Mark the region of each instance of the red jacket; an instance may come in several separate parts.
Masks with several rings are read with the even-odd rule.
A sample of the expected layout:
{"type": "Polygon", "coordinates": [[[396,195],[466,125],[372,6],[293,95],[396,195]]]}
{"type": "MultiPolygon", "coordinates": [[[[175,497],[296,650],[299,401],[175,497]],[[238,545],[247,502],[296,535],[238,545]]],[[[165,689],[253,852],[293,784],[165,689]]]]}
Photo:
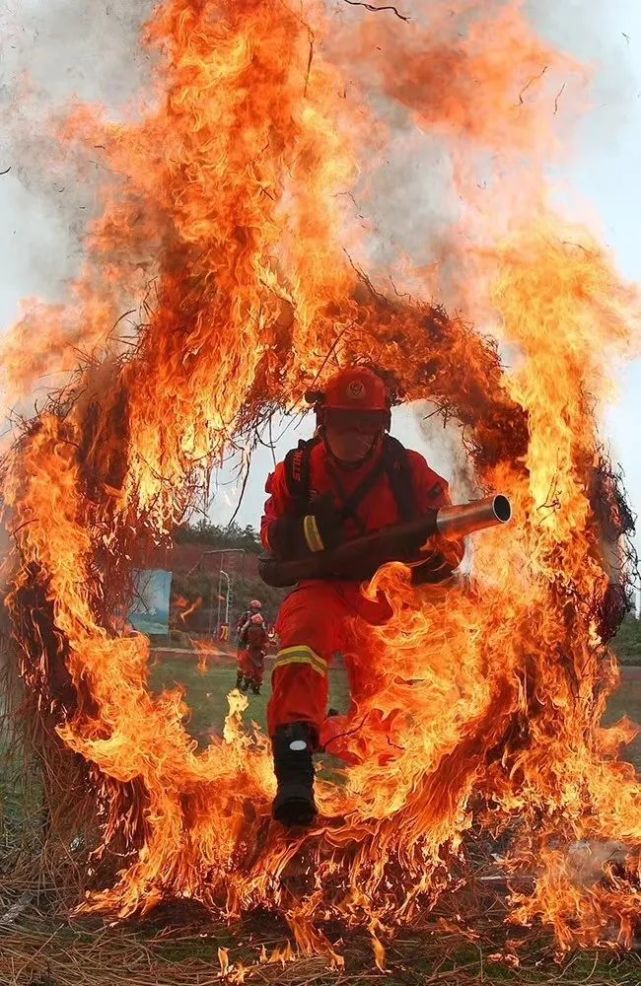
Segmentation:
{"type": "Polygon", "coordinates": [[[250,625],[243,630],[241,642],[242,646],[251,651],[263,651],[267,648],[268,636],[264,625],[250,625]]]}
{"type": "MultiPolygon", "coordinates": [[[[384,471],[357,506],[357,513],[367,533],[401,522],[398,507],[387,476],[384,471]]],[[[449,504],[448,483],[430,468],[422,455],[407,449],[416,505],[419,512],[436,509],[449,504]]],[[[271,524],[289,512],[295,506],[295,501],[288,491],[284,462],[280,462],[267,480],[266,491],[270,496],[266,503],[261,523],[261,538],[264,546],[269,549],[269,530],[271,524]]],[[[332,493],[337,509],[341,508],[340,498],[334,481],[327,467],[328,454],[324,442],[319,442],[311,448],[310,473],[310,489],[317,495],[332,493]]],[[[342,470],[340,476],[344,491],[348,496],[362,482],[369,471],[375,468],[382,453],[382,445],[378,455],[355,471],[342,470]]],[[[345,521],[344,530],[349,538],[357,537],[361,532],[350,518],[345,521]]]]}

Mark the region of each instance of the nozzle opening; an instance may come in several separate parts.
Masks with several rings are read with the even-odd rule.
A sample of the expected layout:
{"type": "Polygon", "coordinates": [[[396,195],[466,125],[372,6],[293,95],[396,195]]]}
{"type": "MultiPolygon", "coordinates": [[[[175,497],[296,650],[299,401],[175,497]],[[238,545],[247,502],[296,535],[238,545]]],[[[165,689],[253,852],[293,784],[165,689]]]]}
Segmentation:
{"type": "Polygon", "coordinates": [[[512,516],[512,510],[510,502],[506,496],[499,494],[494,497],[493,506],[494,515],[500,523],[505,523],[509,522],[512,516]]]}

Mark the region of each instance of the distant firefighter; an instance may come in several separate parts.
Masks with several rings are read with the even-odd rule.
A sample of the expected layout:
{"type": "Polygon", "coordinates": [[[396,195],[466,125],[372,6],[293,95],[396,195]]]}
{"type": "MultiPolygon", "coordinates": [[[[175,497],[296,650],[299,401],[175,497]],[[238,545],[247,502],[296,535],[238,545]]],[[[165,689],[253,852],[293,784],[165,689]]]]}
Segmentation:
{"type": "Polygon", "coordinates": [[[250,687],[255,696],[259,694],[263,680],[265,659],[269,638],[263,618],[260,613],[254,613],[242,629],[239,641],[237,679],[236,686],[245,693],[250,687]]]}
{"type": "Polygon", "coordinates": [[[242,613],[236,625],[236,632],[239,638],[239,639],[245,627],[250,621],[253,616],[261,614],[262,608],[262,602],[257,599],[253,599],[250,603],[249,608],[242,613]]]}

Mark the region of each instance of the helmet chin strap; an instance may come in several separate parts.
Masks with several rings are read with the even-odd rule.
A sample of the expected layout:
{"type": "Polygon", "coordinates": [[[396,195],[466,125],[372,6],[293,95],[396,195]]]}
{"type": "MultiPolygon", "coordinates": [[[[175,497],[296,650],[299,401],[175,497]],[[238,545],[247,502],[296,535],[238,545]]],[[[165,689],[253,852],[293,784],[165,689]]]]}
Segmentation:
{"type": "Polygon", "coordinates": [[[320,433],[327,452],[332,461],[345,471],[355,471],[361,467],[369,459],[379,443],[381,439],[383,432],[377,434],[365,454],[357,460],[344,460],[335,455],[327,438],[325,426],[321,426],[320,433]]]}

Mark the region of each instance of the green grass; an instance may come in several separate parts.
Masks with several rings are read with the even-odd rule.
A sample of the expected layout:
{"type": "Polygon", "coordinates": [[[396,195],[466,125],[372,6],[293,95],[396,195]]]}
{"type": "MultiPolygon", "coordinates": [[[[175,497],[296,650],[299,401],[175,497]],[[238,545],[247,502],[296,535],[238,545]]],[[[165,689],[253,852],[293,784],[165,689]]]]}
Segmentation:
{"type": "MultiPolygon", "coordinates": [[[[185,689],[185,697],[191,711],[186,727],[201,746],[205,746],[211,734],[222,735],[225,718],[229,709],[227,695],[236,685],[236,668],[232,655],[225,664],[217,663],[203,672],[198,671],[196,658],[185,655],[184,659],[167,658],[158,661],[152,668],[151,681],[153,690],[157,692],[178,685],[185,689]]],[[[605,722],[611,724],[626,714],[634,721],[641,723],[641,674],[623,667],[621,686],[611,699],[605,722]]],[[[249,706],[246,716],[246,722],[255,721],[266,732],[266,710],[270,692],[270,678],[273,659],[268,657],[264,684],[260,696],[248,694],[249,706]]],[[[330,704],[342,712],[347,711],[349,704],[349,690],[346,673],[342,667],[330,669],[330,704]]],[[[641,770],[641,735],[624,752],[623,756],[641,770]]]]}
{"type": "MultiPolygon", "coordinates": [[[[623,668],[621,683],[616,693],[611,697],[605,719],[606,724],[614,722],[626,715],[635,722],[641,724],[641,673],[632,675],[628,669],[623,668]]],[[[623,751],[622,758],[634,764],[641,773],[641,736],[639,736],[623,751]]]]}
{"type": "MultiPolygon", "coordinates": [[[[69,973],[86,962],[94,969],[120,963],[119,940],[130,967],[143,970],[151,960],[156,982],[187,984],[214,981],[218,967],[218,946],[229,948],[230,961],[255,961],[262,933],[270,946],[284,945],[285,933],[281,925],[255,929],[253,921],[242,927],[207,926],[206,938],[191,927],[175,931],[175,939],[163,932],[158,940],[148,938],[153,929],[138,925],[82,934],[80,927],[52,937],[48,927],[39,939],[29,935],[22,945],[19,929],[14,929],[9,950],[19,950],[26,973],[19,983],[80,986],[81,981],[69,973]],[[29,978],[37,972],[52,978],[29,978]]],[[[524,955],[524,967],[516,972],[490,961],[486,945],[451,947],[438,936],[414,940],[409,932],[388,945],[388,973],[375,972],[367,947],[359,951],[349,935],[340,950],[346,952],[349,974],[341,979],[355,986],[383,984],[390,986],[471,986],[509,984],[516,986],[537,986],[553,982],[570,986],[637,986],[641,983],[641,964],[634,954],[623,958],[602,954],[595,963],[594,955],[575,955],[564,970],[551,962],[549,946],[539,955],[524,955]]],[[[181,658],[174,654],[155,661],[151,677],[153,690],[182,685],[191,712],[187,727],[203,747],[212,731],[220,735],[228,709],[227,695],[235,687],[236,671],[233,655],[200,673],[195,656],[186,654],[181,658]]],[[[267,983],[290,981],[291,985],[332,986],[342,978],[303,960],[284,969],[265,967],[258,978],[267,983]]],[[[624,713],[641,721],[641,674],[625,670],[621,688],[612,700],[608,718],[615,719],[624,713]]],[[[248,720],[255,720],[265,731],[270,671],[274,659],[268,659],[263,694],[249,697],[248,720]]],[[[330,672],[330,703],[341,711],[347,710],[349,697],[345,671],[339,667],[330,672]]],[[[641,767],[641,740],[632,745],[625,756],[641,767]]],[[[3,978],[3,951],[0,947],[0,982],[19,982],[3,978]]],[[[108,982],[108,978],[95,977],[90,982],[108,982]]],[[[153,982],[140,974],[139,982],[153,982]]]]}
{"type": "MultiPolygon", "coordinates": [[[[180,684],[185,690],[185,697],[192,713],[186,725],[190,733],[201,745],[205,745],[211,733],[222,735],[225,718],[229,710],[227,696],[236,685],[236,667],[231,656],[230,663],[223,665],[217,663],[201,673],[194,658],[187,657],[183,659],[162,659],[152,668],[151,685],[154,692],[180,684]]],[[[266,732],[266,710],[270,692],[270,677],[273,660],[267,658],[265,680],[259,696],[248,693],[249,706],[246,716],[246,721],[255,721],[266,732]]],[[[347,711],[349,700],[348,686],[344,669],[337,668],[330,671],[330,704],[342,712],[347,711]]]]}
{"type": "Polygon", "coordinates": [[[623,622],[617,634],[612,643],[615,651],[620,661],[624,665],[637,665],[641,666],[641,621],[628,617],[623,622]]]}

